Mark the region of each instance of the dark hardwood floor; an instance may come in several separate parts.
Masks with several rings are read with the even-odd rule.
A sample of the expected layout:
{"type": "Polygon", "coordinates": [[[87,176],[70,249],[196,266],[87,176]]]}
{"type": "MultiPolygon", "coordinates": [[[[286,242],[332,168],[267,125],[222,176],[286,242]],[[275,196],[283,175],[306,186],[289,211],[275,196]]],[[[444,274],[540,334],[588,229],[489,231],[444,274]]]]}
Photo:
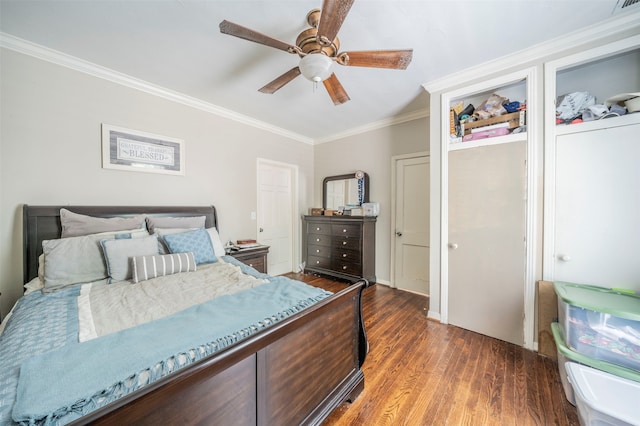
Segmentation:
{"type": "MultiPolygon", "coordinates": [[[[564,397],[556,362],[521,347],[453,326],[441,324],[426,317],[428,298],[379,285],[375,285],[364,292],[363,311],[370,347],[363,369],[365,377],[365,389],[353,403],[341,405],[322,425],[579,425],[576,409],[564,397]]],[[[344,288],[347,284],[311,275],[288,274],[288,276],[334,292],[344,288]]]]}

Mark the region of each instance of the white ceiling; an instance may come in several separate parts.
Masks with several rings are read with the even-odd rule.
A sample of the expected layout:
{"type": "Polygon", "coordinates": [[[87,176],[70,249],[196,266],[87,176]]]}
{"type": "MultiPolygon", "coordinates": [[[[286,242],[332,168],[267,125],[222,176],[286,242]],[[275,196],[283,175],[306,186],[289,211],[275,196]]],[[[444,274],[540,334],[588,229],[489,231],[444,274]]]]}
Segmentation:
{"type": "Polygon", "coordinates": [[[429,106],[429,97],[421,85],[452,73],[498,58],[610,18],[617,0],[356,0],[339,33],[342,51],[414,48],[413,60],[406,71],[336,66],[335,72],[352,100],[335,107],[321,84],[314,93],[312,83],[300,76],[271,96],[257,90],[298,63],[298,56],[219,33],[218,23],[225,19],[294,45],[298,34],[307,27],[305,16],[311,9],[321,7],[323,0],[117,0],[86,1],[76,0],[0,0],[0,32],[16,37],[200,100],[291,133],[303,140],[320,141],[379,123],[425,114],[429,106]]]}

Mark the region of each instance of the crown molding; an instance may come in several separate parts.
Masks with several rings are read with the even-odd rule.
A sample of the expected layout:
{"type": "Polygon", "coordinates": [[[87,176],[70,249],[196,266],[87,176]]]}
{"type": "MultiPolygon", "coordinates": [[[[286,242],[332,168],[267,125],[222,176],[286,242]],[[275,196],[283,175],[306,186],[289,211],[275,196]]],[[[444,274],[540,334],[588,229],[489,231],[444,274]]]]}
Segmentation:
{"type": "Polygon", "coordinates": [[[512,54],[507,55],[494,60],[450,74],[446,76],[423,84],[423,88],[431,94],[442,92],[452,87],[474,80],[480,75],[489,75],[499,73],[510,68],[515,64],[525,64],[535,61],[539,61],[580,45],[596,42],[606,37],[610,37],[640,28],[640,9],[612,17],[602,22],[539,44],[512,54]]]}
{"type": "Polygon", "coordinates": [[[127,87],[153,95],[247,125],[311,145],[315,143],[313,139],[250,117],[175,91],[170,90],[113,70],[28,41],[0,31],[0,48],[5,48],[68,68],[127,87]]]}
{"type": "Polygon", "coordinates": [[[330,142],[348,137],[391,126],[419,119],[429,118],[430,113],[429,109],[423,109],[396,116],[392,118],[381,120],[357,127],[344,132],[334,134],[326,137],[320,138],[314,140],[314,145],[330,142]]]}

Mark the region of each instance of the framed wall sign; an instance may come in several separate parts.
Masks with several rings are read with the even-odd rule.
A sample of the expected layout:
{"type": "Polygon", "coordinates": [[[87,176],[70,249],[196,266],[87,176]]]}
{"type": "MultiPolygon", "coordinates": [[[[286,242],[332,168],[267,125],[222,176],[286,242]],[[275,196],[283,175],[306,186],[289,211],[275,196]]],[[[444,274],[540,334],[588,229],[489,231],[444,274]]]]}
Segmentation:
{"type": "Polygon", "coordinates": [[[108,125],[102,123],[102,162],[103,168],[166,174],[185,175],[185,146],[183,140],[108,125]]]}

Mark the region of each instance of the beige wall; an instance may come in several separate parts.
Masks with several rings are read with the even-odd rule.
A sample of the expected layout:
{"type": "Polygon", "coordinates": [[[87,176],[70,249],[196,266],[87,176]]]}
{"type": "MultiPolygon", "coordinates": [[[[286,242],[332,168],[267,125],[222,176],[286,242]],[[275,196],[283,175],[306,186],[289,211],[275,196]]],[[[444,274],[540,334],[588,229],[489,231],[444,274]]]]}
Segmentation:
{"type": "Polygon", "coordinates": [[[391,254],[391,157],[399,155],[429,151],[429,119],[426,117],[404,123],[383,128],[327,143],[316,145],[314,151],[315,179],[315,206],[322,207],[322,180],[327,176],[344,174],[362,170],[368,173],[370,178],[370,201],[380,203],[380,212],[376,225],[376,276],[379,281],[386,284],[391,284],[390,270],[391,254]]]}
{"type": "Polygon", "coordinates": [[[299,169],[299,214],[305,214],[310,206],[320,206],[322,202],[321,184],[324,176],[347,173],[360,169],[371,175],[370,199],[381,203],[381,213],[377,222],[376,268],[379,281],[390,283],[390,238],[391,156],[428,151],[429,119],[424,118],[371,131],[339,140],[312,146],[266,131],[6,49],[2,49],[0,76],[0,269],[0,312],[6,314],[22,292],[22,204],[142,205],[191,205],[214,204],[218,209],[221,237],[225,240],[256,235],[256,222],[249,217],[256,208],[256,159],[261,158],[297,165],[299,169]],[[101,123],[182,139],[186,142],[186,176],[176,176],[109,170],[101,168],[101,123]]]}
{"type": "Polygon", "coordinates": [[[296,165],[299,169],[299,205],[301,214],[313,203],[313,146],[246,125],[5,49],[1,51],[0,172],[0,310],[4,315],[22,293],[22,204],[149,205],[202,205],[215,204],[219,211],[220,230],[223,240],[256,236],[256,225],[249,215],[257,209],[256,180],[256,158],[263,158],[296,165]],[[101,169],[101,123],[184,139],[186,144],[186,176],[173,176],[101,169]]]}

